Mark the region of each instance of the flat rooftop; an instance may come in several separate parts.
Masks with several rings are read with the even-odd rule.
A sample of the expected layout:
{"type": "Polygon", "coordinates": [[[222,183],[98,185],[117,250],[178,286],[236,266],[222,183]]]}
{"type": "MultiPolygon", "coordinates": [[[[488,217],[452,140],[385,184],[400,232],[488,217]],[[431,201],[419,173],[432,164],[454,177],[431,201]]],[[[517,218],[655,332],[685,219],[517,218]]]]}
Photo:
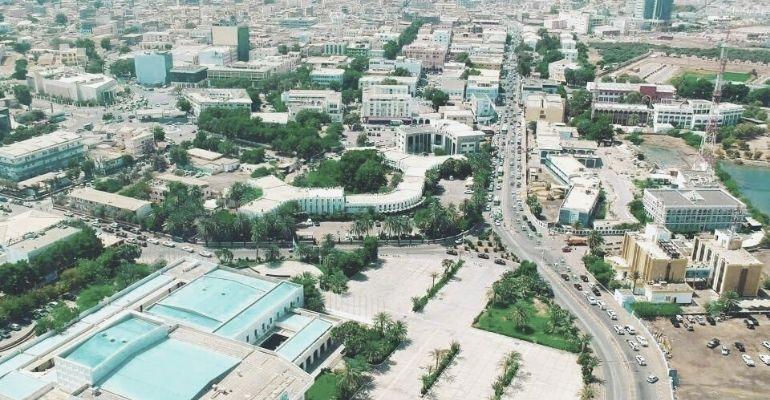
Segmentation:
{"type": "Polygon", "coordinates": [[[724,190],[719,188],[702,188],[698,189],[646,189],[644,190],[657,200],[661,202],[667,207],[680,207],[684,208],[695,207],[745,207],[744,203],[734,197],[724,190]]]}
{"type": "Polygon", "coordinates": [[[137,199],[112,193],[101,191],[91,188],[86,187],[72,190],[68,196],[71,198],[97,203],[125,210],[136,211],[151,204],[149,201],[137,199]]]}
{"type": "Polygon", "coordinates": [[[43,135],[0,147],[0,158],[12,159],[19,158],[38,151],[47,149],[70,142],[76,142],[80,140],[80,136],[74,133],[66,131],[57,131],[47,135],[43,135]]]}

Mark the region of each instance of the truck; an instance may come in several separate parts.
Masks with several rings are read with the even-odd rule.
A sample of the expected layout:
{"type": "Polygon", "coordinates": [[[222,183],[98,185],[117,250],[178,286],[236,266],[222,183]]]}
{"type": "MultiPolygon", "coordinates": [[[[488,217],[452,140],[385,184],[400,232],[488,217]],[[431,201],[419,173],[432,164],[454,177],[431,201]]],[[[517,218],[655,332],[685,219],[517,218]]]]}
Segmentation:
{"type": "Polygon", "coordinates": [[[583,246],[587,245],[587,239],[586,237],[574,236],[570,236],[566,239],[566,243],[571,246],[583,246]]]}

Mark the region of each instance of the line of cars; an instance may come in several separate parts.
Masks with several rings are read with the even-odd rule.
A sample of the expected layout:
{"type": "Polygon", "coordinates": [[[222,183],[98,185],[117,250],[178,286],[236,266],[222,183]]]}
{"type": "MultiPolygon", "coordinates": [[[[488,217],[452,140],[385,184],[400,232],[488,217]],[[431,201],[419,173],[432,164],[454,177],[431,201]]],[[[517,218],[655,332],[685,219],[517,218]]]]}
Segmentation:
{"type": "MultiPolygon", "coordinates": [[[[745,365],[749,367],[754,367],[756,364],[753,358],[749,354],[745,354],[746,350],[745,345],[741,342],[736,341],[734,344],[735,349],[744,354],[741,354],[741,358],[745,365]]],[[[728,356],[730,353],[730,348],[726,345],[721,343],[718,338],[713,338],[706,343],[706,347],[710,349],[714,349],[717,347],[721,346],[720,352],[722,356],[728,356]]],[[[759,354],[758,357],[764,364],[770,366],[770,355],[766,354],[759,354]]],[[[770,341],[761,341],[761,345],[770,351],[770,341]]]]}

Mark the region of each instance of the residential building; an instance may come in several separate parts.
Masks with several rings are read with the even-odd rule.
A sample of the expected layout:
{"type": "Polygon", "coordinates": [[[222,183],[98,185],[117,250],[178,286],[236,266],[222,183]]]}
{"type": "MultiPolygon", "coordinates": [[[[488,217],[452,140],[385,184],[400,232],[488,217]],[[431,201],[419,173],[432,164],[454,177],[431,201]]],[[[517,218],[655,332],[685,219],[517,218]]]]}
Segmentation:
{"type": "Polygon", "coordinates": [[[328,114],[333,122],[342,122],[343,115],[342,110],[342,102],[341,93],[331,90],[302,90],[294,89],[281,93],[281,100],[286,105],[289,112],[289,116],[293,119],[299,111],[306,110],[311,110],[321,112],[328,114]]]}
{"type": "Polygon", "coordinates": [[[116,194],[97,190],[89,187],[75,188],[67,195],[68,207],[75,210],[99,216],[105,215],[115,219],[132,221],[146,217],[151,212],[152,207],[150,202],[116,194]]]}
{"type": "Polygon", "coordinates": [[[37,69],[30,72],[27,77],[27,81],[30,91],[40,96],[63,100],[69,102],[99,104],[109,104],[114,101],[117,84],[114,79],[102,74],[96,74],[84,73],[74,69],[63,68],[59,69],[37,69]]]}
{"type": "Polygon", "coordinates": [[[404,85],[372,85],[362,93],[362,100],[361,117],[364,121],[377,120],[383,121],[390,120],[404,120],[411,119],[412,115],[412,97],[408,92],[408,86],[404,85]]]}
{"type": "Polygon", "coordinates": [[[229,65],[238,60],[236,47],[224,46],[219,46],[215,47],[208,47],[197,53],[197,64],[207,66],[224,66],[229,65]]]}
{"type": "Polygon", "coordinates": [[[153,133],[148,129],[144,127],[136,127],[128,126],[119,128],[115,135],[122,141],[124,152],[136,158],[140,158],[152,152],[155,148],[155,142],[153,133]]]}
{"type": "Polygon", "coordinates": [[[431,120],[430,124],[404,125],[396,127],[396,140],[399,151],[408,154],[432,154],[438,152],[449,155],[477,153],[485,137],[484,132],[475,130],[470,126],[460,122],[443,119],[441,120],[431,120]]]}
{"type": "Polygon", "coordinates": [[[8,107],[0,107],[0,136],[4,137],[9,134],[11,130],[10,113],[8,107]]]}
{"type": "Polygon", "coordinates": [[[561,96],[553,94],[538,93],[529,95],[525,103],[525,120],[528,122],[542,120],[549,122],[561,122],[564,120],[565,106],[565,101],[561,96]]]}
{"type": "Polygon", "coordinates": [[[549,78],[555,80],[559,82],[566,83],[566,71],[571,69],[572,70],[576,70],[580,68],[580,65],[573,61],[569,61],[564,59],[553,62],[548,65],[549,78]]]}
{"type": "Polygon", "coordinates": [[[702,265],[710,270],[707,284],[720,295],[731,290],[743,297],[752,297],[757,296],[762,280],[763,263],[742,247],[742,239],[729,230],[719,229],[711,236],[704,235],[695,238],[694,247],[690,258],[695,267],[702,265]]]}
{"type": "Polygon", "coordinates": [[[74,133],[60,130],[49,134],[32,138],[0,147],[0,177],[13,181],[21,181],[49,172],[67,168],[71,160],[79,161],[83,159],[85,151],[81,137],[74,133]]]}
{"type": "Polygon", "coordinates": [[[549,94],[554,94],[558,93],[558,89],[562,86],[558,81],[547,79],[527,78],[521,80],[521,95],[520,104],[526,104],[527,97],[531,94],[540,94],[544,93],[549,94]]]}
{"type": "Polygon", "coordinates": [[[415,96],[417,91],[417,85],[420,77],[415,76],[403,77],[393,76],[371,75],[367,75],[359,78],[359,89],[364,90],[373,85],[382,85],[389,81],[397,85],[406,85],[408,88],[408,93],[413,96],[415,96]]]}
{"type": "Polygon", "coordinates": [[[550,123],[539,119],[536,126],[536,134],[535,139],[536,149],[539,155],[541,163],[546,163],[546,158],[550,155],[570,155],[586,167],[591,168],[596,168],[602,166],[602,159],[595,153],[599,145],[594,141],[580,139],[577,128],[569,126],[564,123],[550,123]]]}
{"type": "Polygon", "coordinates": [[[370,58],[369,62],[368,73],[375,74],[386,75],[393,72],[399,68],[403,69],[409,72],[411,77],[420,77],[422,70],[423,61],[404,57],[406,56],[397,56],[395,60],[390,60],[380,57],[370,58]]]}
{"type": "Polygon", "coordinates": [[[192,107],[193,114],[197,116],[203,111],[209,108],[220,108],[239,109],[251,111],[252,102],[251,98],[245,89],[192,89],[184,91],[184,96],[189,100],[192,107]]]}
{"type": "Polygon", "coordinates": [[[171,52],[142,52],[134,55],[134,61],[137,83],[146,86],[159,86],[168,85],[171,80],[170,70],[171,70],[173,63],[171,52]]]}
{"type": "Polygon", "coordinates": [[[624,262],[622,269],[626,279],[633,281],[636,276],[637,282],[657,282],[680,283],[685,281],[685,273],[688,263],[687,256],[680,251],[672,242],[672,232],[660,224],[647,224],[643,233],[635,232],[626,232],[622,242],[620,256],[624,262]]]}
{"type": "Polygon", "coordinates": [[[746,205],[723,189],[717,188],[696,188],[694,189],[644,189],[643,202],[645,210],[652,218],[655,223],[664,225],[673,232],[691,232],[710,231],[718,229],[726,229],[743,222],[746,216],[746,205]]]}
{"type": "Polygon", "coordinates": [[[341,42],[325,42],[323,45],[323,55],[346,55],[347,43],[348,42],[345,41],[341,42]]]}
{"type": "Polygon", "coordinates": [[[193,148],[186,150],[190,159],[190,164],[197,169],[212,175],[225,172],[231,172],[237,170],[240,164],[239,160],[226,157],[219,153],[199,148],[193,148]]]}
{"type": "Polygon", "coordinates": [[[402,48],[402,53],[405,57],[422,61],[423,68],[431,70],[441,70],[446,59],[447,55],[447,47],[428,42],[420,42],[416,41],[402,48]]]}
{"type": "Polygon", "coordinates": [[[250,49],[249,36],[249,28],[243,24],[239,26],[212,26],[211,30],[212,44],[215,46],[228,46],[236,48],[237,60],[242,62],[249,61],[249,53],[250,49]]]}
{"type": "Polygon", "coordinates": [[[157,176],[153,179],[150,185],[150,199],[155,202],[159,202],[163,200],[168,190],[169,184],[174,182],[183,184],[189,187],[195,187],[199,189],[204,199],[208,199],[217,195],[206,180],[188,176],[180,176],[169,173],[165,173],[157,176]]]}
{"type": "Polygon", "coordinates": [[[314,70],[310,72],[310,76],[311,82],[324,87],[328,87],[332,85],[337,85],[338,89],[341,87],[345,70],[340,68],[320,68],[314,70]]]}
{"type": "Polygon", "coordinates": [[[485,75],[468,76],[465,92],[465,100],[467,101],[474,97],[479,98],[487,98],[496,103],[499,93],[499,88],[500,84],[497,70],[494,75],[495,76],[485,75]]]}

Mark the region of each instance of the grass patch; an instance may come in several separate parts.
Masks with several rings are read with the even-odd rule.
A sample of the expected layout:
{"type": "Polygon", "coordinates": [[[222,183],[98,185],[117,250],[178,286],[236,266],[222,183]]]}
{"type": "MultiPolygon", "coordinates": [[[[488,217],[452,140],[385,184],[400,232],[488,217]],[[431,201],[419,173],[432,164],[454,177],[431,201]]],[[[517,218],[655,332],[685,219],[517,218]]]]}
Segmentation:
{"type": "MultiPolygon", "coordinates": [[[[712,82],[716,81],[716,73],[709,72],[687,71],[681,75],[684,79],[689,80],[696,80],[702,78],[706,79],[712,82]]],[[[732,72],[726,71],[723,75],[724,81],[731,82],[735,82],[744,83],[751,79],[751,75],[748,73],[736,72],[732,72]]]]}
{"type": "Polygon", "coordinates": [[[318,376],[314,383],[305,394],[305,400],[326,400],[334,398],[337,393],[337,387],[340,377],[332,372],[324,372],[318,376]]]}
{"type": "Polygon", "coordinates": [[[653,320],[659,317],[670,317],[682,313],[682,309],[678,304],[668,303],[634,302],[632,306],[633,311],[641,318],[648,320],[653,320]]]}
{"type": "Polygon", "coordinates": [[[548,333],[549,318],[546,311],[539,310],[532,302],[525,302],[529,316],[525,324],[522,328],[516,328],[510,318],[514,305],[504,307],[490,306],[479,316],[478,321],[473,325],[477,328],[558,349],[576,353],[580,350],[575,342],[566,337],[555,334],[548,333]]]}
{"type": "Polygon", "coordinates": [[[413,304],[412,311],[417,312],[421,312],[427,304],[430,299],[434,297],[437,292],[450,280],[453,278],[462,266],[464,262],[463,259],[453,263],[447,259],[442,262],[444,269],[438,282],[431,286],[423,297],[413,297],[412,300],[413,304]]]}

